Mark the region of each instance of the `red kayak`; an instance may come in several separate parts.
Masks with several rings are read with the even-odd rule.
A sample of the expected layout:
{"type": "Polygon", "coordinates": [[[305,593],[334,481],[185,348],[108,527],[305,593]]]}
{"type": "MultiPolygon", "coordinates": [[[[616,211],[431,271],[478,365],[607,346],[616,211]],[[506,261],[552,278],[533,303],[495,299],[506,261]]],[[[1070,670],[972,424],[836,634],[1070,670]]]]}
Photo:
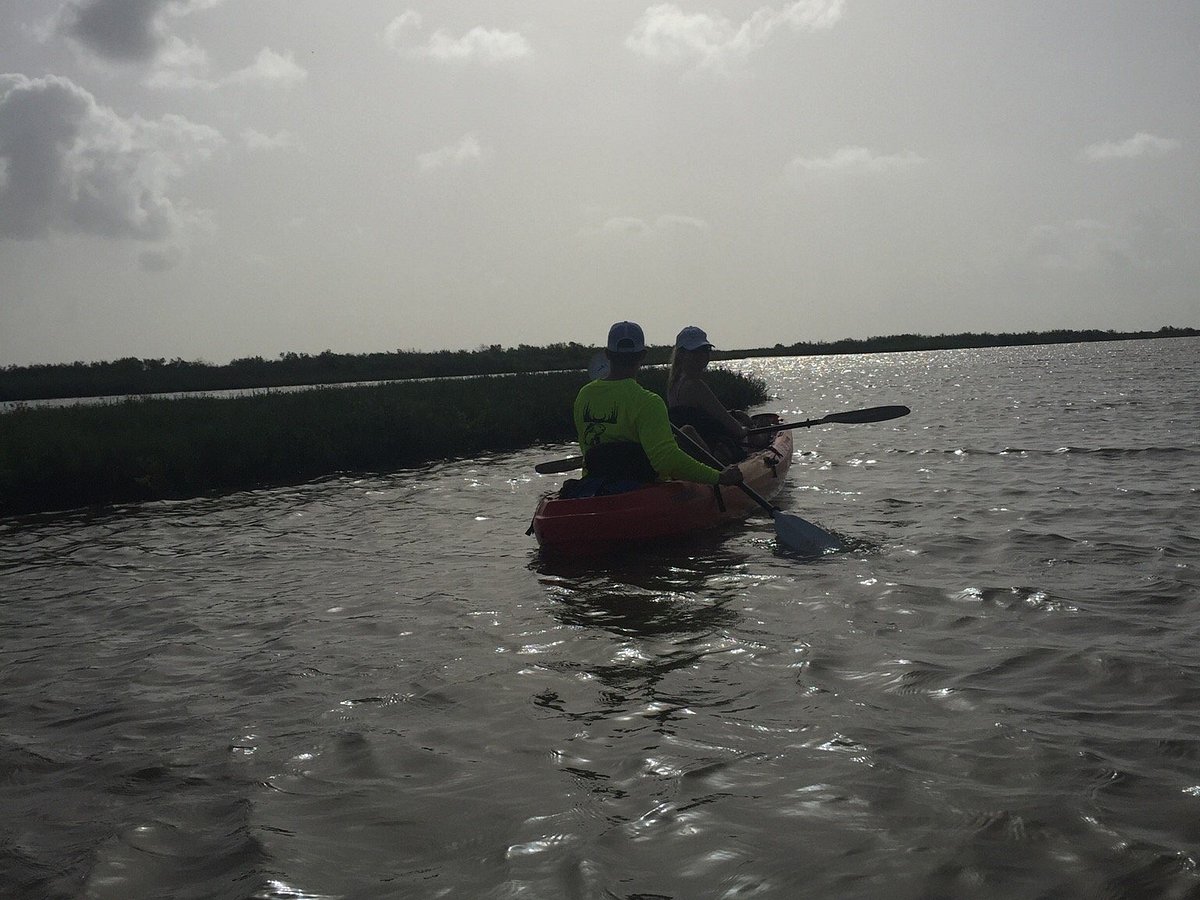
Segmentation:
{"type": "MultiPolygon", "coordinates": [[[[532,529],[541,548],[548,551],[577,554],[602,553],[625,545],[646,543],[715,527],[728,520],[739,520],[761,509],[745,492],[736,487],[718,487],[683,481],[667,481],[612,495],[573,499],[560,499],[556,491],[542,498],[534,515],[532,529]]],[[[781,488],[792,459],[793,441],[791,431],[780,431],[772,435],[770,445],[754,452],[740,464],[746,485],[767,499],[773,497],[781,488]]],[[[756,416],[756,425],[780,424],[779,416],[756,416]]]]}

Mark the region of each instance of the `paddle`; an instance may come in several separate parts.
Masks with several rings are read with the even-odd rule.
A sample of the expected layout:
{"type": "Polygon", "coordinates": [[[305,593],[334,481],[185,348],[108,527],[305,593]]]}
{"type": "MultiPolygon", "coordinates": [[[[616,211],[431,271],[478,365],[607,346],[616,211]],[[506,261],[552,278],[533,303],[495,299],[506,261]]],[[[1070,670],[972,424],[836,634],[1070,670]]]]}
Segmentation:
{"type": "Polygon", "coordinates": [[[884,421],[908,415],[911,411],[907,406],[899,405],[875,407],[830,414],[818,419],[814,419],[798,422],[752,428],[747,430],[747,435],[766,434],[784,430],[834,423],[847,424],[863,424],[884,421]]]}
{"type": "Polygon", "coordinates": [[[582,455],[573,457],[539,463],[535,465],[534,470],[539,474],[556,474],[571,471],[582,468],[584,461],[582,455]]]}
{"type": "MultiPolygon", "coordinates": [[[[888,420],[909,414],[909,408],[901,405],[891,405],[830,414],[822,418],[749,429],[747,435],[770,433],[782,430],[837,423],[846,424],[863,424],[888,420]]],[[[581,468],[583,464],[583,456],[576,456],[537,464],[533,467],[538,474],[558,474],[581,468]]]]}
{"type": "MultiPolygon", "coordinates": [[[[745,483],[735,485],[773,517],[778,542],[789,549],[822,552],[842,549],[842,544],[835,536],[796,515],[787,513],[772,504],[745,483]]],[[[693,442],[677,427],[672,425],[677,438],[687,442],[704,462],[720,471],[724,465],[704,449],[693,442]]]]}
{"type": "Polygon", "coordinates": [[[590,361],[588,369],[589,378],[594,381],[599,380],[607,376],[610,370],[610,364],[604,351],[599,351],[593,355],[590,361]]]}

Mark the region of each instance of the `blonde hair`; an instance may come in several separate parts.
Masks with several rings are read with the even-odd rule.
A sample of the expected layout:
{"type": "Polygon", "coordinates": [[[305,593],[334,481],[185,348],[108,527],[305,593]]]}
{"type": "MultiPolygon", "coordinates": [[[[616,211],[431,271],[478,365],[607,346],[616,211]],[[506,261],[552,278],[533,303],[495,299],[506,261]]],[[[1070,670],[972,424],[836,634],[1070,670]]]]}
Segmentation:
{"type": "Polygon", "coordinates": [[[672,352],[667,387],[668,392],[672,389],[679,379],[687,362],[695,357],[699,350],[689,350],[679,347],[675,347],[672,352]]]}
{"type": "Polygon", "coordinates": [[[672,351],[667,387],[668,393],[677,381],[682,368],[682,360],[680,354],[680,348],[676,347],[672,351]]]}

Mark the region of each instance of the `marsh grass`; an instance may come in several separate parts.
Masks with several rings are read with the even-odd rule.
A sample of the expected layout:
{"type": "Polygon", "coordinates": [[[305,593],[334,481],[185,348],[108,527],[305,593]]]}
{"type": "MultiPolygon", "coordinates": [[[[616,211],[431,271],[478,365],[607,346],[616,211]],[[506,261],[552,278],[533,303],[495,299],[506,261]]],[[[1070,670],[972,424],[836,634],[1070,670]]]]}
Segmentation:
{"type": "MultiPolygon", "coordinates": [[[[573,440],[572,402],[587,376],[578,372],[502,376],[256,394],[237,398],[131,399],[114,404],[22,409],[0,416],[0,516],[144,500],[194,497],[264,486],[300,483],[335,473],[392,471],[433,461],[573,440]]],[[[747,407],[767,400],[763,383],[721,370],[714,370],[710,382],[728,406],[747,407]]],[[[652,390],[665,391],[665,371],[645,370],[638,380],[652,390]]]]}

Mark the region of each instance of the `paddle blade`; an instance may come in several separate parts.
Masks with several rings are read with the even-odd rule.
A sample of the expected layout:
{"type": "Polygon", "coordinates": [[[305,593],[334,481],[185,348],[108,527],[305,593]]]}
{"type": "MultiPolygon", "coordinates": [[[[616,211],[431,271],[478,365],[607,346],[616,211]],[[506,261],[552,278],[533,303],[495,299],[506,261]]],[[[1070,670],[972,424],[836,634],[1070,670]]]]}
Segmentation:
{"type": "Polygon", "coordinates": [[[606,355],[603,351],[598,351],[591,359],[588,370],[590,380],[599,380],[607,376],[610,370],[610,365],[606,355]]]}
{"type": "Polygon", "coordinates": [[[536,473],[543,474],[553,474],[571,471],[582,468],[583,464],[583,457],[577,456],[569,458],[544,462],[536,464],[534,468],[536,473]]]}
{"type": "Polygon", "coordinates": [[[843,545],[835,536],[798,516],[776,510],[773,515],[778,543],[789,549],[806,553],[820,554],[843,549],[843,545]]]}
{"type": "Polygon", "coordinates": [[[863,424],[884,421],[908,415],[911,411],[907,406],[899,405],[890,405],[830,414],[824,417],[821,422],[849,424],[863,424]]]}

